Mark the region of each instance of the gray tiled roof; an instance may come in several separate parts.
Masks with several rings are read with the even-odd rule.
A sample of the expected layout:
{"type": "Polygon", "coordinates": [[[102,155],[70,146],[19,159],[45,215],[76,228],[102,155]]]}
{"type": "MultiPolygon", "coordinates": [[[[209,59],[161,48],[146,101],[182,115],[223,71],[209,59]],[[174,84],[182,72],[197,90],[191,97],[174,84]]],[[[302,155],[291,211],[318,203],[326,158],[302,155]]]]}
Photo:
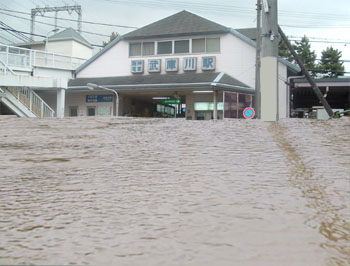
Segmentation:
{"type": "Polygon", "coordinates": [[[126,39],[131,39],[154,38],[165,37],[184,36],[200,34],[213,34],[230,32],[228,28],[187,11],[182,11],[180,12],[148,25],[124,35],[123,37],[126,39]]]}
{"type": "Polygon", "coordinates": [[[173,86],[182,87],[191,87],[204,86],[211,87],[214,82],[216,87],[223,85],[243,90],[252,90],[249,86],[224,73],[214,72],[195,73],[191,72],[192,73],[176,74],[161,74],[139,75],[112,77],[81,78],[71,79],[68,84],[68,89],[83,88],[87,88],[87,83],[92,83],[111,88],[126,89],[145,89],[155,87],[160,87],[169,88],[173,86]],[[222,76],[218,81],[217,78],[220,74],[222,76]]]}
{"type": "Polygon", "coordinates": [[[237,31],[250,39],[255,41],[256,39],[257,32],[256,28],[243,28],[239,29],[234,29],[237,31]]]}
{"type": "Polygon", "coordinates": [[[91,44],[76,31],[75,30],[71,28],[68,28],[55,34],[50,37],[49,36],[49,40],[60,40],[73,39],[87,46],[92,48],[91,44]]]}

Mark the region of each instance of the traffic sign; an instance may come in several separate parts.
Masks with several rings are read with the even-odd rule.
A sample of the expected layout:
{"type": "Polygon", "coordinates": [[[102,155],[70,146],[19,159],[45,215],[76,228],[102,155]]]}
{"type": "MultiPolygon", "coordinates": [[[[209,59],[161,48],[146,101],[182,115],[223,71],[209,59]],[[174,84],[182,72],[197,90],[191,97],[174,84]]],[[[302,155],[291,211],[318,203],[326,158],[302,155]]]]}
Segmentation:
{"type": "Polygon", "coordinates": [[[255,110],[253,108],[249,107],[245,108],[243,112],[243,116],[247,119],[252,119],[255,115],[255,110]]]}
{"type": "Polygon", "coordinates": [[[181,100],[179,99],[164,99],[163,101],[162,99],[162,104],[180,104],[181,102],[181,100]]]}

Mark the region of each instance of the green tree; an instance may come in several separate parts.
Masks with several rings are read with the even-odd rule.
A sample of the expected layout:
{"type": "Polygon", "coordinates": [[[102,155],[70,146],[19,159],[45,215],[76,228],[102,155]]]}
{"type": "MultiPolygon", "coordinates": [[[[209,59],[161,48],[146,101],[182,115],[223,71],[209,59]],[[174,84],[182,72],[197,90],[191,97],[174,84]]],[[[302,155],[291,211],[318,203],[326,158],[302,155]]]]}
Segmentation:
{"type": "Polygon", "coordinates": [[[324,49],[322,52],[321,60],[318,66],[320,72],[324,74],[324,77],[336,77],[344,75],[344,69],[343,62],[340,61],[341,55],[342,57],[342,52],[337,49],[335,49],[332,47],[327,47],[325,51],[324,49]]]}
{"type": "Polygon", "coordinates": [[[104,40],[103,43],[102,45],[105,46],[111,42],[119,36],[120,35],[116,32],[112,32],[110,36],[110,37],[109,41],[105,42],[104,40]]]}
{"type": "Polygon", "coordinates": [[[296,41],[295,47],[293,48],[297,51],[296,52],[300,58],[306,68],[313,74],[315,74],[313,70],[317,69],[316,68],[315,59],[316,61],[316,55],[315,51],[311,51],[311,46],[309,42],[309,40],[304,34],[304,37],[300,40],[302,41],[296,41]]]}
{"type": "Polygon", "coordinates": [[[281,39],[279,43],[279,56],[287,60],[292,63],[294,63],[294,58],[290,51],[285,42],[281,39]]]}

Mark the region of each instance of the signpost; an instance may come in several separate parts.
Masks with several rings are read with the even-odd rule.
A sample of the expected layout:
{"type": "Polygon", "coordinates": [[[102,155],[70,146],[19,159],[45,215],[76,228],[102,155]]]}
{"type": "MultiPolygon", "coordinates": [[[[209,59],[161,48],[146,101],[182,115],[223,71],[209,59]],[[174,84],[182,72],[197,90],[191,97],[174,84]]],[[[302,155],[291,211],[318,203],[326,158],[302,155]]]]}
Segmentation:
{"type": "Polygon", "coordinates": [[[255,115],[255,110],[253,108],[249,107],[245,108],[243,112],[243,116],[247,119],[252,119],[255,115]]]}
{"type": "Polygon", "coordinates": [[[162,104],[181,104],[181,100],[179,99],[164,99],[163,101],[162,99],[162,104]]]}

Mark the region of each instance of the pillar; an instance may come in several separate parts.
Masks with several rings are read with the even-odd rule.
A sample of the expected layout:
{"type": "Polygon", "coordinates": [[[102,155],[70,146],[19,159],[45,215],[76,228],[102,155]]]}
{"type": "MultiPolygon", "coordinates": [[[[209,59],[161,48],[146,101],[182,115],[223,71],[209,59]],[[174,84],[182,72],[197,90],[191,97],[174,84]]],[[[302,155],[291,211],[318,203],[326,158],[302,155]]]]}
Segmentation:
{"type": "Polygon", "coordinates": [[[57,107],[56,114],[57,118],[62,118],[64,117],[65,107],[65,88],[57,88],[57,107]]]}
{"type": "Polygon", "coordinates": [[[278,110],[278,46],[279,40],[278,36],[277,13],[277,0],[266,0],[262,14],[262,34],[263,36],[262,41],[261,64],[260,76],[261,78],[261,119],[264,121],[278,121],[279,117],[278,110]]]}
{"type": "Polygon", "coordinates": [[[217,113],[218,115],[217,108],[217,104],[218,100],[217,102],[218,95],[218,91],[216,89],[213,94],[214,99],[213,100],[214,104],[213,115],[213,119],[216,120],[217,120],[217,113]]]}

